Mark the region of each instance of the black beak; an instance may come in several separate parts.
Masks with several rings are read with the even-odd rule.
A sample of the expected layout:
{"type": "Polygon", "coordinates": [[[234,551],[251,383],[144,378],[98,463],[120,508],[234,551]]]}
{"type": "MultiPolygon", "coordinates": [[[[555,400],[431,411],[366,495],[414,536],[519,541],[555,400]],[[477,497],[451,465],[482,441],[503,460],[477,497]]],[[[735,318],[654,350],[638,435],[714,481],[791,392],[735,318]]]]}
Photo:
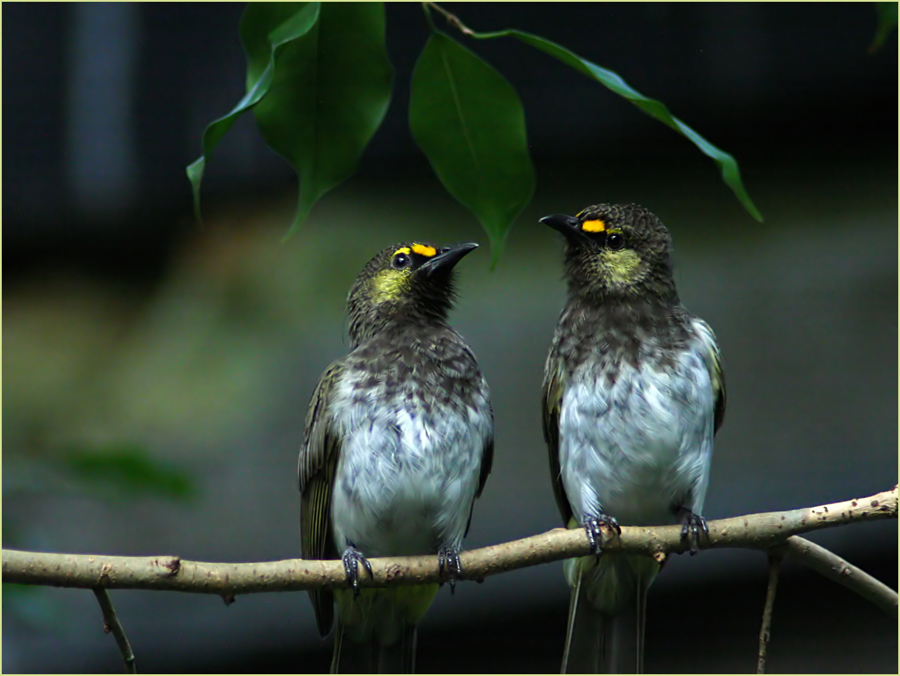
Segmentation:
{"type": "Polygon", "coordinates": [[[550,227],[564,235],[569,242],[576,243],[584,243],[593,244],[593,240],[581,230],[582,222],[574,216],[560,215],[551,215],[540,218],[540,222],[550,227]]]}
{"type": "Polygon", "coordinates": [[[441,248],[436,255],[424,263],[418,270],[430,276],[439,271],[448,272],[464,257],[469,253],[479,247],[477,243],[461,243],[441,248]]]}

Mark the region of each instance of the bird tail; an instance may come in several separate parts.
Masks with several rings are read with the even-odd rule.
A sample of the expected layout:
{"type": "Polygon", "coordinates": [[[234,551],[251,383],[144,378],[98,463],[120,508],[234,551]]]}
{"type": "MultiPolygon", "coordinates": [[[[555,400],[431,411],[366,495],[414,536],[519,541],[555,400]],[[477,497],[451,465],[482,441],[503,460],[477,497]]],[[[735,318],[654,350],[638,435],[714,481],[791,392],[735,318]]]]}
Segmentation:
{"type": "Polygon", "coordinates": [[[415,666],[416,628],[431,604],[439,588],[438,583],[428,585],[402,586],[384,589],[362,589],[358,595],[347,589],[336,590],[334,594],[338,617],[332,673],[413,673],[415,666]]]}
{"type": "Polygon", "coordinates": [[[399,639],[393,644],[380,646],[378,658],[378,672],[389,674],[410,674],[415,673],[415,665],[417,634],[417,629],[415,625],[408,624],[403,627],[399,639]]]}
{"type": "Polygon", "coordinates": [[[605,655],[607,646],[610,641],[609,631],[612,627],[607,618],[588,601],[584,587],[584,577],[579,570],[575,582],[571,590],[570,604],[566,639],[562,661],[561,673],[598,673],[601,659],[605,655]]]}
{"type": "Polygon", "coordinates": [[[621,556],[609,554],[599,559],[589,557],[566,561],[566,572],[572,588],[566,640],[561,673],[643,673],[644,638],[647,590],[658,569],[654,561],[648,557],[621,556]]]}
{"type": "Polygon", "coordinates": [[[334,674],[345,673],[375,673],[377,662],[376,658],[377,645],[374,638],[362,641],[356,641],[349,639],[347,629],[344,623],[339,616],[334,639],[334,647],[330,673],[334,674]]]}
{"type": "Polygon", "coordinates": [[[379,643],[377,636],[373,635],[362,641],[345,640],[345,626],[339,619],[335,634],[334,649],[330,673],[369,673],[410,674],[415,672],[415,660],[417,636],[416,625],[407,624],[402,628],[398,640],[388,646],[379,643]]]}

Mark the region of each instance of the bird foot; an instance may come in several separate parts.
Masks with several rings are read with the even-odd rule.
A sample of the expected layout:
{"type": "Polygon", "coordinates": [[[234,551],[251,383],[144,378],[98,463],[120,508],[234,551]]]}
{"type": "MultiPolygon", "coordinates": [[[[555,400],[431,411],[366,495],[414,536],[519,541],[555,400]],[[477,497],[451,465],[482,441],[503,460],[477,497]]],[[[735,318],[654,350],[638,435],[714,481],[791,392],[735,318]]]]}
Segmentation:
{"type": "Polygon", "coordinates": [[[439,570],[442,577],[450,586],[451,594],[455,594],[455,584],[462,570],[460,558],[458,550],[449,547],[439,549],[438,554],[438,560],[439,570]]]}
{"type": "Polygon", "coordinates": [[[597,556],[601,556],[603,549],[603,532],[604,528],[619,535],[621,534],[621,529],[615,517],[601,513],[598,517],[586,516],[584,519],[583,524],[588,538],[592,553],[597,556]]]}
{"type": "Polygon", "coordinates": [[[342,556],[342,560],[346,578],[353,590],[355,599],[359,594],[359,564],[361,563],[365,568],[370,578],[374,578],[370,562],[366,558],[352,543],[349,543],[342,556]]]}
{"type": "Polygon", "coordinates": [[[679,509],[679,519],[682,525],[680,536],[682,541],[687,540],[689,544],[689,551],[692,556],[698,553],[701,536],[701,530],[708,538],[709,532],[707,522],[701,515],[697,514],[686,508],[679,509]]]}

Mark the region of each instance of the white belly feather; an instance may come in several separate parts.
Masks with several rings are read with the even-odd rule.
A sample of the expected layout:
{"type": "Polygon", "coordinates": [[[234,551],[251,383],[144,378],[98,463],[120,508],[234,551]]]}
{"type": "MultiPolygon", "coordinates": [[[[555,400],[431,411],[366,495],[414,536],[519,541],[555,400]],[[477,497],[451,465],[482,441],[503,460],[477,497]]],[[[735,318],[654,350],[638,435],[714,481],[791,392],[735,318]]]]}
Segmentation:
{"type": "Polygon", "coordinates": [[[368,557],[435,553],[441,547],[460,548],[478,485],[484,443],[491,433],[490,418],[481,412],[488,410],[487,392],[476,398],[476,407],[425,406],[421,398],[386,400],[377,389],[366,402],[355,401],[353,388],[348,379],[340,384],[333,403],[336,425],[343,440],[335,480],[331,513],[335,545],[342,552],[350,542],[368,557]]]}
{"type": "Polygon", "coordinates": [[[688,351],[681,355],[675,365],[660,371],[646,364],[637,369],[624,362],[614,384],[610,385],[595,366],[586,364],[575,371],[567,386],[562,403],[560,419],[560,462],[564,487],[575,516],[580,523],[585,515],[596,516],[602,513],[615,516],[621,525],[659,525],[675,521],[673,506],[680,505],[700,514],[708,482],[714,430],[714,403],[709,374],[699,354],[688,351]]]}

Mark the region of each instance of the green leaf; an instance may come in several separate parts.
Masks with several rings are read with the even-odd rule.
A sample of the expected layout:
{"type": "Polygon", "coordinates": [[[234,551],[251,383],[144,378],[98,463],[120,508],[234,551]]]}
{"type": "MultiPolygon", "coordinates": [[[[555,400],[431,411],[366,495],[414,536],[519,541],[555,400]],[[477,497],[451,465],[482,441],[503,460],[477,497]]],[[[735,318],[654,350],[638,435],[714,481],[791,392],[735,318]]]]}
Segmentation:
{"type": "Polygon", "coordinates": [[[247,70],[245,88],[249,93],[270,66],[274,67],[277,48],[308,33],[319,17],[321,3],[315,2],[256,2],[248,4],[240,21],[240,34],[242,46],[247,57],[247,70]]]}
{"type": "Polygon", "coordinates": [[[266,96],[273,82],[277,52],[281,46],[306,34],[317,21],[319,14],[319,3],[250,3],[245,11],[241,24],[242,39],[248,56],[247,93],[227,115],[212,122],[204,132],[202,140],[203,155],[185,169],[192,186],[195,217],[201,221],[200,188],[207,158],[241,114],[253,107],[266,96]]]}
{"type": "Polygon", "coordinates": [[[384,8],[382,3],[323,3],[320,10],[318,22],[302,37],[286,43],[278,50],[274,74],[268,95],[255,105],[254,112],[260,130],[268,145],[288,160],[299,174],[300,190],[297,211],[288,235],[293,234],[322,196],[354,173],[363,152],[382,121],[389,105],[393,72],[386,53],[384,8]]]}
{"type": "Polygon", "coordinates": [[[719,167],[723,180],[732,190],[745,209],[758,221],[763,221],[762,216],[753,203],[743,185],[737,163],[733,156],[710,143],[696,132],[670,113],[665,105],[658,101],[644,96],[632,88],[617,74],[578,56],[564,47],[550,41],[528,33],[516,30],[505,30],[491,33],[473,33],[473,37],[484,39],[503,37],[513,37],[546,53],[603,85],[615,93],[623,97],[648,115],[655,118],[690,140],[706,155],[714,160],[719,167]]]}
{"type": "Polygon", "coordinates": [[[887,38],[896,27],[898,22],[898,2],[876,2],[875,7],[877,15],[877,24],[876,33],[872,43],[869,48],[869,52],[872,53],[882,48],[887,38]]]}
{"type": "Polygon", "coordinates": [[[476,215],[490,239],[495,264],[506,234],[512,222],[531,199],[535,182],[534,171],[529,157],[524,114],[519,98],[510,84],[494,69],[474,54],[443,34],[433,33],[418,60],[412,76],[410,100],[410,124],[413,137],[428,158],[438,177],[450,193],[476,215]]]}
{"type": "Polygon", "coordinates": [[[100,447],[85,448],[77,447],[71,448],[62,454],[63,463],[69,472],[81,480],[114,492],[120,496],[132,496],[136,493],[152,494],[158,497],[185,499],[192,497],[195,490],[192,479],[182,471],[150,457],[143,448],[127,444],[113,444],[100,447]]]}

